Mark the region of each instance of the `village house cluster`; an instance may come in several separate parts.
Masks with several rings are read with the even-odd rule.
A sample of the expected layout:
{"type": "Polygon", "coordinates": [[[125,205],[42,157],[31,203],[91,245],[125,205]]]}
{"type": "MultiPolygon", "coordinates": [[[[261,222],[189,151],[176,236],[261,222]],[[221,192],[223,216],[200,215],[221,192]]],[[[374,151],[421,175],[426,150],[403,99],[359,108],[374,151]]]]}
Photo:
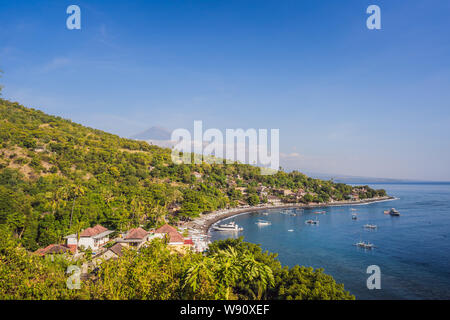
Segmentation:
{"type": "Polygon", "coordinates": [[[101,261],[122,257],[122,248],[133,248],[138,249],[144,246],[150,245],[153,239],[166,239],[168,246],[175,251],[181,252],[194,251],[199,252],[205,249],[198,245],[190,238],[186,238],[175,228],[167,224],[159,228],[147,231],[140,227],[131,229],[126,232],[117,234],[114,230],[109,230],[103,226],[99,225],[85,229],[79,234],[71,234],[65,237],[65,244],[52,244],[44,248],[38,249],[35,253],[42,256],[53,254],[60,254],[69,253],[75,256],[80,255],[88,249],[92,252],[94,265],[101,261]],[[114,233],[117,237],[110,238],[114,233]]]}

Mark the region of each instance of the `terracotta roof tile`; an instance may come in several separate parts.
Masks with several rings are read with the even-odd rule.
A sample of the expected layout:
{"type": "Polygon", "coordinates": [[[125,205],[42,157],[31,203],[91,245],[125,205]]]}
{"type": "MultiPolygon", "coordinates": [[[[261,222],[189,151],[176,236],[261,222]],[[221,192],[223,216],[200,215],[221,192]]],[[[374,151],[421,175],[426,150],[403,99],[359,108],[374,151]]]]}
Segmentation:
{"type": "Polygon", "coordinates": [[[177,229],[167,224],[164,225],[156,230],[155,229],[155,233],[163,233],[178,232],[177,229]]]}
{"type": "Polygon", "coordinates": [[[150,233],[145,230],[139,227],[140,228],[131,229],[127,234],[125,238],[126,239],[143,239],[150,233]]]}
{"type": "Polygon", "coordinates": [[[180,242],[184,243],[184,239],[182,235],[178,232],[170,232],[168,233],[169,237],[169,242],[180,242]]]}
{"type": "Polygon", "coordinates": [[[95,227],[84,229],[80,236],[83,237],[91,237],[101,233],[107,231],[108,229],[100,225],[96,225],[95,227]]]}
{"type": "Polygon", "coordinates": [[[115,245],[108,249],[110,250],[116,254],[117,256],[121,257],[123,254],[122,250],[123,248],[122,244],[118,243],[115,244],[115,245]]]}
{"type": "Polygon", "coordinates": [[[38,249],[38,250],[34,252],[39,255],[54,254],[60,254],[68,252],[71,252],[71,249],[68,247],[64,245],[56,244],[52,244],[48,246],[47,247],[38,249]]]}

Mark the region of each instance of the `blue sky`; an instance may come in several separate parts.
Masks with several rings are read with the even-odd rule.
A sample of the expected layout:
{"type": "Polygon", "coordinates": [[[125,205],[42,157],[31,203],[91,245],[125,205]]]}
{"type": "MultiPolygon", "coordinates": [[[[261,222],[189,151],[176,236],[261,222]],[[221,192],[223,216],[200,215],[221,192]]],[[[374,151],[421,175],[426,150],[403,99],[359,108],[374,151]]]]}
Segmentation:
{"type": "Polygon", "coordinates": [[[204,128],[280,128],[281,162],[283,167],[311,172],[380,177],[438,180],[450,180],[450,4],[449,0],[415,1],[348,0],[344,1],[235,0],[87,1],[8,1],[0,0],[0,69],[5,70],[2,79],[4,97],[80,123],[124,136],[130,136],[155,125],[170,128],[192,128],[194,120],[203,120],[204,128]],[[82,30],[66,29],[66,8],[73,3],[81,7],[82,30]],[[368,30],[366,8],[372,4],[380,5],[382,16],[382,30],[368,30]]]}

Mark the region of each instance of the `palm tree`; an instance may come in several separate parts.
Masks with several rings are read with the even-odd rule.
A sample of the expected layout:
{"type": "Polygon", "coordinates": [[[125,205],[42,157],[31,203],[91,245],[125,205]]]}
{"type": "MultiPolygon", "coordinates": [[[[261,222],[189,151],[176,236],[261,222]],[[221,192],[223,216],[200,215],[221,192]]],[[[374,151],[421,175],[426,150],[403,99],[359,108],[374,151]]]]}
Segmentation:
{"type": "Polygon", "coordinates": [[[76,199],[80,196],[83,196],[85,192],[85,191],[84,187],[73,184],[72,184],[68,187],[66,187],[66,195],[68,200],[72,200],[72,205],[70,219],[70,223],[69,228],[71,228],[72,224],[72,220],[75,203],[76,199]]]}
{"type": "Polygon", "coordinates": [[[257,291],[257,295],[253,291],[252,293],[255,299],[261,299],[263,294],[269,286],[274,286],[274,278],[273,273],[271,268],[263,263],[255,260],[255,257],[250,253],[246,253],[241,260],[242,267],[244,271],[242,272],[247,276],[245,277],[248,281],[256,283],[257,291]]]}
{"type": "Polygon", "coordinates": [[[214,282],[214,276],[213,271],[211,267],[211,259],[205,258],[200,262],[194,263],[194,265],[188,269],[185,275],[184,280],[183,289],[187,286],[191,288],[194,293],[195,293],[205,279],[214,282]]]}

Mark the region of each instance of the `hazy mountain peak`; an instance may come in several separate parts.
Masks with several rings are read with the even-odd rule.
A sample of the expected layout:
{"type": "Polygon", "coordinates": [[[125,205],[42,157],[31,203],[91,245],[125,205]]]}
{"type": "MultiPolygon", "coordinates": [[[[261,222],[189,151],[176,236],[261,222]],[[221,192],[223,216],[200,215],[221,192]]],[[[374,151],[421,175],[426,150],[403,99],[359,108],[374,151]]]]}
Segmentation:
{"type": "Polygon", "coordinates": [[[161,127],[155,126],[152,127],[146,130],[131,137],[132,139],[141,140],[170,140],[171,136],[171,132],[169,129],[161,127]]]}

